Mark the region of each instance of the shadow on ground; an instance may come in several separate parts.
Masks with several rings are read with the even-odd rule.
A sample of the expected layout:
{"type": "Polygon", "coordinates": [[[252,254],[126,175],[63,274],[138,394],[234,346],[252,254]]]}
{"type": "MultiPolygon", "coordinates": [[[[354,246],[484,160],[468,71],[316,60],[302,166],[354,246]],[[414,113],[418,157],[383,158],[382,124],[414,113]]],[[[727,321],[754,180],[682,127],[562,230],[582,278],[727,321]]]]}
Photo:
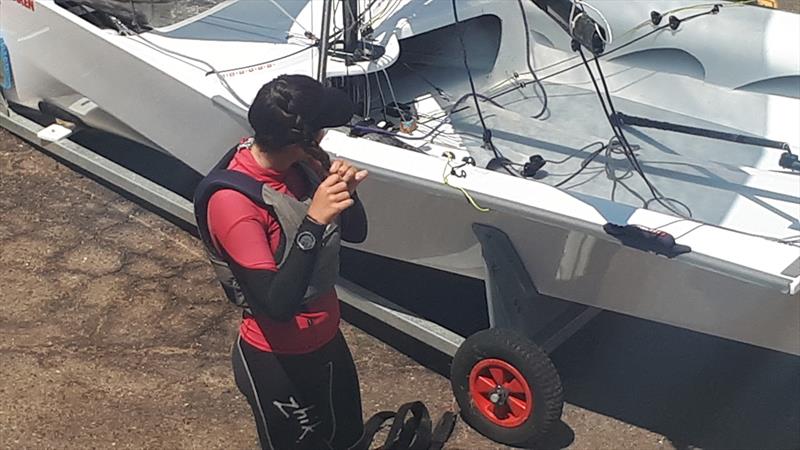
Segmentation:
{"type": "MultiPolygon", "coordinates": [[[[783,450],[800,448],[800,358],[668,326],[605,311],[551,355],[562,377],[568,403],[665,436],[676,449],[696,448],[728,450],[774,449],[783,450]]],[[[482,283],[352,251],[343,258],[344,272],[349,278],[366,286],[440,324],[466,335],[485,327],[488,322],[482,283]]],[[[418,345],[404,343],[395,336],[389,340],[416,359],[445,375],[448,371],[446,358],[428,350],[420,351],[418,345]]],[[[544,447],[557,448],[571,442],[571,428],[562,425],[544,447]]],[[[583,428],[589,424],[575,422],[586,418],[567,407],[564,418],[573,428],[583,428]]],[[[624,429],[617,439],[625,440],[624,429]]]]}

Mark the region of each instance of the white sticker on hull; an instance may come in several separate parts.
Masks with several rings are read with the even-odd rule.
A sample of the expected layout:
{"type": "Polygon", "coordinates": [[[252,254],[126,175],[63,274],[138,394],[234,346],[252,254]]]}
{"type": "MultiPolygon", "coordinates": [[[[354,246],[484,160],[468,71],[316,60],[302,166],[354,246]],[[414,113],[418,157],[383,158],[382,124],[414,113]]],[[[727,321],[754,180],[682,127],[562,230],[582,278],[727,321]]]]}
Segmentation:
{"type": "Polygon", "coordinates": [[[82,116],[85,116],[92,111],[98,107],[98,105],[89,99],[84,97],[75,102],[69,106],[69,110],[78,114],[82,116]]]}

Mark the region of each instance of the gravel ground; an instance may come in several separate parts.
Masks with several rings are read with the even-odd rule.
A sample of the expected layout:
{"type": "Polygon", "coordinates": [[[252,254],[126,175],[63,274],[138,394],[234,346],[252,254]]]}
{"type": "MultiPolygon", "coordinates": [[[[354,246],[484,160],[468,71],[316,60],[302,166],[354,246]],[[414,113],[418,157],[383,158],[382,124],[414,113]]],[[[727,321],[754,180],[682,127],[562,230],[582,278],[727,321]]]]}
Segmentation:
{"type": "MultiPolygon", "coordinates": [[[[237,312],[223,300],[197,240],[183,230],[45,156],[5,131],[0,129],[0,281],[3,290],[0,306],[0,449],[72,448],[245,449],[256,447],[255,433],[248,407],[232,383],[227,352],[236,330],[237,312]]],[[[800,448],[800,361],[793,357],[604,312],[552,355],[564,382],[568,400],[563,420],[543,448],[600,449],[663,449],[780,450],[800,448]]],[[[453,407],[447,379],[357,328],[342,325],[358,366],[366,415],[420,398],[436,413],[453,407]]],[[[502,449],[460,424],[446,449],[502,449]]]]}

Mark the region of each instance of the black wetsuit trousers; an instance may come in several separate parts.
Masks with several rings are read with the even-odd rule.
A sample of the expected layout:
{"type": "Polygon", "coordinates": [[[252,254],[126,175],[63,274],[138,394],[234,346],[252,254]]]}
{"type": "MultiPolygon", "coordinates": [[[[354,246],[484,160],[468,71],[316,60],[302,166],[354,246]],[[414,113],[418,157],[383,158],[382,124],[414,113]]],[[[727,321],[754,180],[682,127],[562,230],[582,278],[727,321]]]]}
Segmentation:
{"type": "Polygon", "coordinates": [[[238,337],[232,349],[232,361],[235,380],[238,388],[247,399],[253,411],[262,450],[346,450],[357,442],[363,431],[363,422],[358,379],[352,356],[340,331],[333,340],[318,350],[308,354],[296,355],[284,355],[261,351],[238,337]]]}

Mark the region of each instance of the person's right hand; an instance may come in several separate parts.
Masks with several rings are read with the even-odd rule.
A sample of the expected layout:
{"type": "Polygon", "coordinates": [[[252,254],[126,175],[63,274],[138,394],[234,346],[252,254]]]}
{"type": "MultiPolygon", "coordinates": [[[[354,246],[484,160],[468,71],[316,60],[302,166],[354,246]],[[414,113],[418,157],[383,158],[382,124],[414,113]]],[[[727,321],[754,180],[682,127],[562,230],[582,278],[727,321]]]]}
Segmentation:
{"type": "Polygon", "coordinates": [[[354,204],[354,200],[351,198],[347,185],[339,174],[331,174],[320,184],[315,193],[307,213],[310,218],[320,224],[326,225],[330,223],[343,211],[354,204]]]}

